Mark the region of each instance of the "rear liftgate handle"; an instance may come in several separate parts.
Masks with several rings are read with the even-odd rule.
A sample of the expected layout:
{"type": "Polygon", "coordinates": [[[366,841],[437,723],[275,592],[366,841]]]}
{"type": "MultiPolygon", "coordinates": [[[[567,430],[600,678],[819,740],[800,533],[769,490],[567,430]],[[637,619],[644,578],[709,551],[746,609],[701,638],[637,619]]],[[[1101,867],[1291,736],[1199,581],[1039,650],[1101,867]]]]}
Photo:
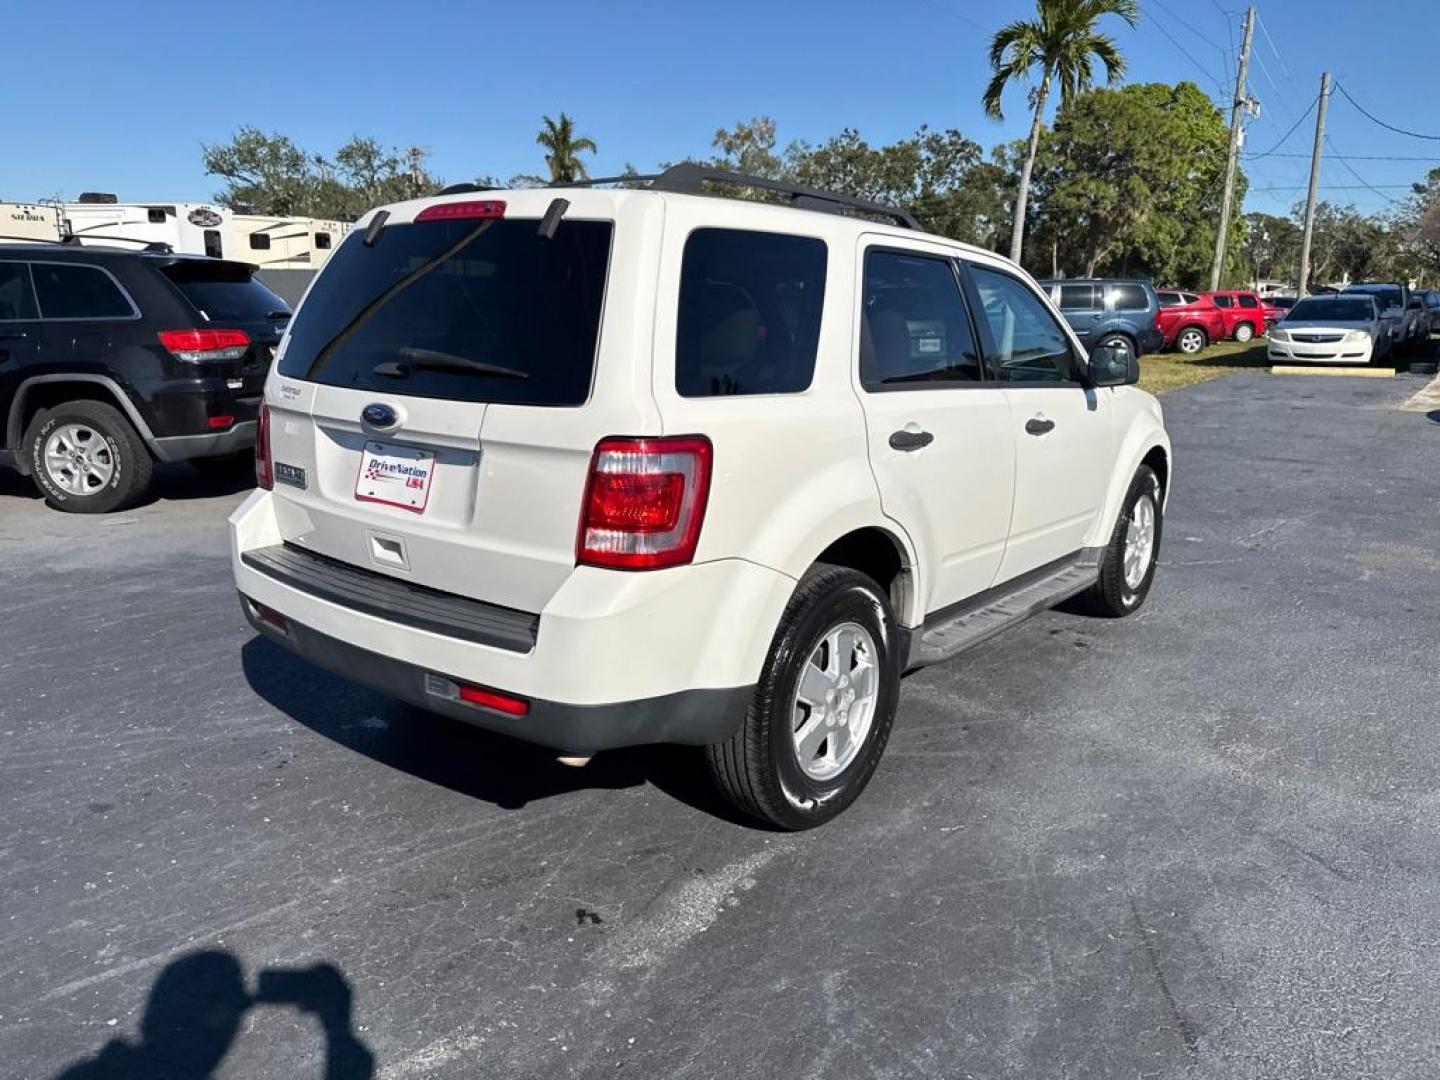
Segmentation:
{"type": "Polygon", "coordinates": [[[933,434],[927,431],[902,429],[892,433],[889,438],[889,444],[892,449],[908,452],[918,450],[930,444],[934,438],[933,434]]]}

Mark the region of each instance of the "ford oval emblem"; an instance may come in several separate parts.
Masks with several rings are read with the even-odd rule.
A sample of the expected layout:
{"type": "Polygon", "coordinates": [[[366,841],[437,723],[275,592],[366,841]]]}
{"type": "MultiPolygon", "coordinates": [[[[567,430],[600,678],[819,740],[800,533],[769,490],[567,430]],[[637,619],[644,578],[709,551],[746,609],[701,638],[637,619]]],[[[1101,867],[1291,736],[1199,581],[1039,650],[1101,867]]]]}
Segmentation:
{"type": "Polygon", "coordinates": [[[398,412],[391,406],[381,403],[372,403],[364,408],[361,415],[362,421],[367,425],[378,428],[389,428],[395,426],[399,420],[398,412]]]}

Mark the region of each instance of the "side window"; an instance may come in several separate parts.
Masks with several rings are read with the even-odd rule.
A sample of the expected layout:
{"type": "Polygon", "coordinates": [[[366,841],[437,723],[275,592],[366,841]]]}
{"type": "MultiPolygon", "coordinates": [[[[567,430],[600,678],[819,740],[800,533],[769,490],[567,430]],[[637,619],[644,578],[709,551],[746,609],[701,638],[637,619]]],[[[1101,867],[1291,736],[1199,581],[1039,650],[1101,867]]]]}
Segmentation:
{"type": "Polygon", "coordinates": [[[979,382],[982,376],[980,356],[953,262],[946,258],[884,250],[869,250],[865,258],[859,366],[862,385],[870,392],[913,383],[921,387],[939,384],[979,382]]]}
{"type": "Polygon", "coordinates": [[[330,233],[326,232],[318,232],[314,234],[314,244],[317,249],[329,249],[332,245],[332,238],[330,233]]]}
{"type": "Polygon", "coordinates": [[[1112,286],[1113,303],[1115,310],[1127,312],[1142,311],[1149,310],[1150,304],[1146,291],[1141,285],[1126,283],[1112,286]]]}
{"type": "Polygon", "coordinates": [[[1008,274],[978,265],[971,265],[970,272],[980,299],[992,342],[992,351],[987,360],[994,377],[1007,382],[1044,382],[1071,381],[1075,378],[1074,361],[1069,339],[1042,300],[1025,284],[1008,274]]]}
{"type": "Polygon", "coordinates": [[[1229,295],[1218,294],[1212,297],[1214,303],[1221,308],[1228,309],[1233,306],[1233,299],[1229,295]]]}
{"type": "Polygon", "coordinates": [[[26,264],[17,262],[0,262],[0,321],[26,320],[36,318],[37,312],[26,264]]]}
{"type": "Polygon", "coordinates": [[[1162,308],[1169,307],[1179,306],[1187,302],[1181,294],[1168,292],[1159,292],[1157,295],[1159,303],[1162,308]]]}
{"type": "Polygon", "coordinates": [[[249,246],[252,250],[269,250],[271,246],[271,238],[268,234],[256,232],[250,234],[248,238],[249,246]]]}
{"type": "Polygon", "coordinates": [[[41,314],[44,319],[89,318],[129,318],[136,315],[132,305],[108,275],[96,267],[37,262],[31,265],[41,314]]]}
{"type": "Polygon", "coordinates": [[[1059,306],[1062,310],[1077,310],[1081,311],[1098,310],[1103,306],[1097,294],[1098,290],[1094,285],[1081,284],[1077,285],[1060,285],[1060,293],[1059,306]]]}
{"type": "Polygon", "coordinates": [[[804,391],[811,384],[816,360],[826,278],[827,247],[823,240],[762,232],[721,229],[698,229],[687,238],[682,263],[676,346],[676,391],[684,397],[793,393],[804,391]]]}
{"type": "Polygon", "coordinates": [[[1201,299],[1198,295],[1186,293],[1182,295],[1185,304],[1192,305],[1200,303],[1201,299]]]}
{"type": "Polygon", "coordinates": [[[1253,295],[1241,294],[1238,298],[1239,306],[1242,308],[1253,309],[1259,306],[1257,299],[1253,295]]]}

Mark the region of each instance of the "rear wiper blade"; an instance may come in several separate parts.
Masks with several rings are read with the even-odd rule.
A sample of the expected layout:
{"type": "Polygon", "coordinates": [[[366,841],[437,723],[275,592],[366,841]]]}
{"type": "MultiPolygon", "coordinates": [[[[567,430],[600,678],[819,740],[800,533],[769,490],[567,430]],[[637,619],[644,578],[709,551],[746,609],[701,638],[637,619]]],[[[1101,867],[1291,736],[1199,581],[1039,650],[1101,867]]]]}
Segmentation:
{"type": "Polygon", "coordinates": [[[408,377],[410,368],[475,374],[484,376],[525,380],[529,378],[528,373],[520,370],[443,352],[408,346],[400,349],[399,354],[402,362],[392,361],[381,362],[372,369],[374,373],[385,377],[402,378],[408,377]]]}

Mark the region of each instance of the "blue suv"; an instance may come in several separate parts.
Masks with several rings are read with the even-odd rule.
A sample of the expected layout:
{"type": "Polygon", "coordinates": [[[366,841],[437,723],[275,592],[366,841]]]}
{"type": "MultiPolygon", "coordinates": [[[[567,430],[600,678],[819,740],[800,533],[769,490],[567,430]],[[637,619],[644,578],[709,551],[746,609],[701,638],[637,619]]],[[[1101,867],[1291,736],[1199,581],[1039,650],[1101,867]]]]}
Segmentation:
{"type": "Polygon", "coordinates": [[[1154,288],[1149,282],[1132,279],[1082,278],[1040,281],[1087,349],[1101,343],[1126,342],[1137,356],[1160,351],[1163,345],[1163,336],[1157,324],[1159,302],[1154,288]]]}

